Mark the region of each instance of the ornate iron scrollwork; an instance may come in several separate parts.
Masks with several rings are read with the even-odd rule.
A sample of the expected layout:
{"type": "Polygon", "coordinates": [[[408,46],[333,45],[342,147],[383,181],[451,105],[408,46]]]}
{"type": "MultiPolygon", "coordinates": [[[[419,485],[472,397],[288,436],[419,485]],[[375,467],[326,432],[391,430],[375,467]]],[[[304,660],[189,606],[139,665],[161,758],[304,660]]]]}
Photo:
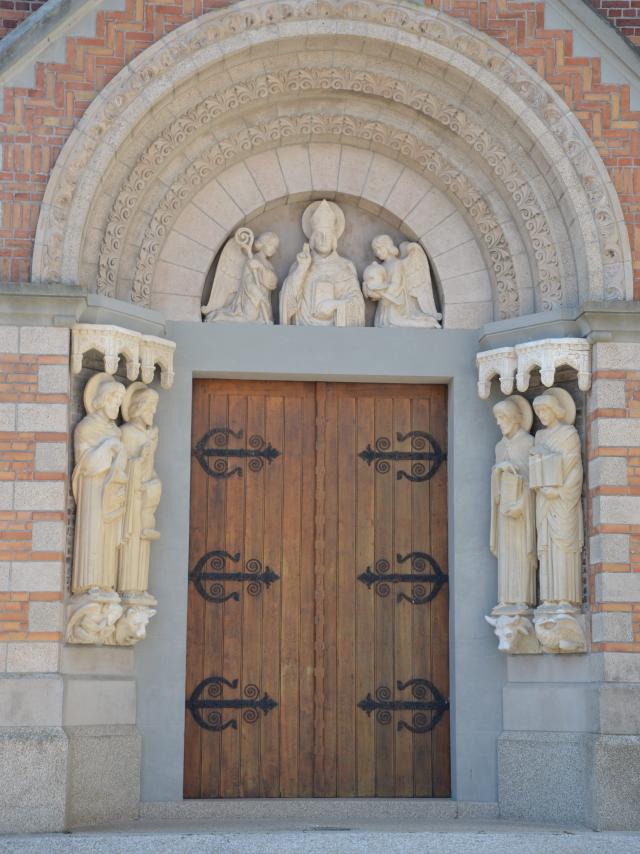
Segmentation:
{"type": "Polygon", "coordinates": [[[411,732],[420,734],[429,732],[434,729],[449,708],[449,702],[429,680],[420,678],[415,678],[403,683],[399,679],[396,685],[398,691],[403,691],[410,687],[413,700],[391,700],[392,692],[387,686],[380,686],[375,693],[375,699],[370,693],[357,704],[359,708],[366,712],[369,717],[375,711],[377,723],[387,725],[391,723],[394,711],[413,711],[411,725],[403,720],[398,721],[397,728],[398,732],[405,729],[411,732]],[[428,715],[427,711],[435,714],[428,715]]]}
{"type": "Polygon", "coordinates": [[[203,436],[196,444],[192,452],[205,472],[209,475],[216,478],[229,478],[235,475],[242,477],[242,468],[238,466],[229,468],[229,459],[248,459],[248,469],[253,472],[258,472],[263,469],[265,460],[270,464],[280,455],[280,451],[276,449],[261,436],[256,434],[249,437],[247,448],[229,448],[229,438],[240,440],[245,436],[243,430],[234,431],[226,427],[214,427],[203,436]]]}
{"type": "Polygon", "coordinates": [[[374,463],[375,471],[381,474],[387,474],[391,469],[391,461],[411,461],[411,471],[399,470],[396,475],[397,480],[405,478],[412,482],[423,482],[431,479],[445,460],[447,456],[433,436],[423,431],[412,431],[406,434],[396,433],[397,442],[411,441],[411,450],[391,450],[392,442],[388,437],[381,437],[375,440],[374,447],[369,444],[359,455],[369,466],[374,463]]]}
{"type": "Polygon", "coordinates": [[[235,591],[225,594],[225,582],[234,582],[247,583],[246,589],[249,595],[256,597],[260,595],[264,588],[279,580],[280,576],[269,567],[264,568],[261,562],[253,557],[245,563],[245,571],[226,572],[227,560],[238,563],[240,556],[239,552],[233,555],[225,551],[215,550],[202,556],[191,572],[189,576],[200,595],[208,601],[221,604],[229,600],[239,601],[241,595],[235,591]]]}
{"type": "Polygon", "coordinates": [[[448,582],[448,577],[442,570],[432,556],[423,552],[413,552],[403,556],[396,554],[396,560],[400,564],[410,560],[413,573],[391,573],[389,560],[381,559],[376,562],[373,571],[370,567],[358,576],[358,580],[366,584],[369,589],[373,588],[378,596],[385,598],[391,593],[391,584],[406,583],[411,583],[411,596],[401,592],[397,594],[397,602],[404,600],[419,605],[428,603],[433,600],[444,584],[448,582]],[[424,574],[428,566],[432,569],[432,573],[424,574]],[[428,593],[426,584],[431,584],[431,588],[428,593]]]}
{"type": "Polygon", "coordinates": [[[249,724],[254,724],[259,718],[259,711],[265,715],[279,704],[266,693],[260,698],[260,689],[251,683],[244,688],[243,697],[232,699],[223,698],[224,685],[235,691],[238,686],[238,679],[230,681],[220,676],[211,676],[199,683],[186,701],[186,707],[191,713],[198,726],[209,731],[220,732],[228,728],[237,730],[237,722],[235,718],[223,722],[223,710],[228,709],[242,710],[242,719],[249,724]]]}

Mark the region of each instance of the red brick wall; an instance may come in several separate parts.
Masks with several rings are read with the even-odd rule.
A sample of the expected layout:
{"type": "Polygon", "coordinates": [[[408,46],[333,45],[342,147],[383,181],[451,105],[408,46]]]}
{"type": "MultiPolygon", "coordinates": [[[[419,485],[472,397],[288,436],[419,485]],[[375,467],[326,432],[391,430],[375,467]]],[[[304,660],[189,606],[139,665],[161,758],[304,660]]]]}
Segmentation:
{"type": "Polygon", "coordinates": [[[0,38],[16,27],[24,19],[44,5],[47,0],[0,0],[0,38]]]}
{"type": "Polygon", "coordinates": [[[599,12],[628,39],[636,45],[640,46],[640,0],[587,0],[599,12]]]}

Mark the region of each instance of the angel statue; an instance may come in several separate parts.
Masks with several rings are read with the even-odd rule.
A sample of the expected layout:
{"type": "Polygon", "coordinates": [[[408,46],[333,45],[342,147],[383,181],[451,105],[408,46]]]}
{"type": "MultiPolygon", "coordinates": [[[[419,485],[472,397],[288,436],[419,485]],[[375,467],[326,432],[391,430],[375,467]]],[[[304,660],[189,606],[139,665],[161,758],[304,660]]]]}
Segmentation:
{"type": "Polygon", "coordinates": [[[280,324],[285,325],[292,324],[306,326],[365,326],[365,304],[354,264],[337,253],[338,240],[345,230],[345,215],[337,204],[324,200],[315,202],[307,207],[302,218],[302,228],[309,242],[304,244],[286,278],[280,296],[280,324]]]}
{"type": "Polygon", "coordinates": [[[390,326],[440,328],[441,315],[436,309],[428,259],[421,246],[414,242],[403,242],[398,249],[389,235],[379,235],[373,239],[371,246],[378,260],[367,267],[364,273],[363,290],[366,297],[379,303],[376,312],[375,327],[386,327],[390,326]]]}
{"type": "Polygon", "coordinates": [[[209,302],[201,308],[206,322],[241,322],[255,324],[273,324],[271,293],[277,286],[277,277],[270,261],[279,248],[279,238],[275,233],[267,232],[254,239],[254,235],[250,228],[240,228],[228,242],[222,252],[215,276],[209,302]]]}

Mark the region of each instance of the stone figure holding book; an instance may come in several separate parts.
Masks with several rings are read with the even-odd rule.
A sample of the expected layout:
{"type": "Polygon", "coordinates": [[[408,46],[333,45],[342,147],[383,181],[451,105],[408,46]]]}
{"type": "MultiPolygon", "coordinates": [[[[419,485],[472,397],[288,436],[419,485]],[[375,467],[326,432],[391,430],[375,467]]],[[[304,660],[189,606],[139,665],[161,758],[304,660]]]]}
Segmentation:
{"type": "Polygon", "coordinates": [[[550,388],[534,400],[533,407],[543,426],[536,434],[530,458],[530,483],[536,494],[537,549],[540,567],[540,598],[542,608],[552,610],[576,610],[582,601],[581,558],[583,543],[583,526],[581,500],[583,473],[579,435],[574,426],[576,410],[571,396],[564,389],[550,388]]]}
{"type": "Polygon", "coordinates": [[[302,227],[308,241],[297,255],[280,292],[280,324],[285,325],[318,326],[365,326],[365,305],[354,263],[338,254],[338,241],[345,228],[345,217],[340,207],[333,202],[323,200],[309,205],[303,214],[302,227]]]}
{"type": "Polygon", "coordinates": [[[537,565],[535,542],[534,496],[529,487],[529,456],[534,440],[529,432],[533,419],[530,403],[518,394],[494,405],[493,412],[503,437],[496,447],[496,459],[491,478],[491,528],[490,547],[498,562],[498,604],[492,611],[493,616],[523,614],[530,611],[535,602],[536,587],[535,570],[537,565]]]}

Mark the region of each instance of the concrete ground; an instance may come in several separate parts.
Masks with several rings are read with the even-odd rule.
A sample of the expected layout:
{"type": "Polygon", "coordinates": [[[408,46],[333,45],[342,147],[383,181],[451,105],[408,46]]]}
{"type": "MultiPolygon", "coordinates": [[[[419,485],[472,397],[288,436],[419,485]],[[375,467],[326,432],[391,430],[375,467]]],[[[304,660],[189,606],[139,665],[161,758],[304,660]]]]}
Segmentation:
{"type": "Polygon", "coordinates": [[[351,822],[339,821],[331,825],[261,819],[254,820],[176,820],[164,821],[145,819],[125,825],[74,831],[66,834],[0,835],[0,854],[59,854],[121,854],[153,852],[157,854],[258,854],[340,854],[350,852],[365,852],[369,854],[418,854],[530,854],[640,854],[640,833],[605,832],[597,833],[579,828],[557,828],[526,826],[494,820],[469,819],[423,820],[410,819],[401,823],[387,818],[351,822]]]}

